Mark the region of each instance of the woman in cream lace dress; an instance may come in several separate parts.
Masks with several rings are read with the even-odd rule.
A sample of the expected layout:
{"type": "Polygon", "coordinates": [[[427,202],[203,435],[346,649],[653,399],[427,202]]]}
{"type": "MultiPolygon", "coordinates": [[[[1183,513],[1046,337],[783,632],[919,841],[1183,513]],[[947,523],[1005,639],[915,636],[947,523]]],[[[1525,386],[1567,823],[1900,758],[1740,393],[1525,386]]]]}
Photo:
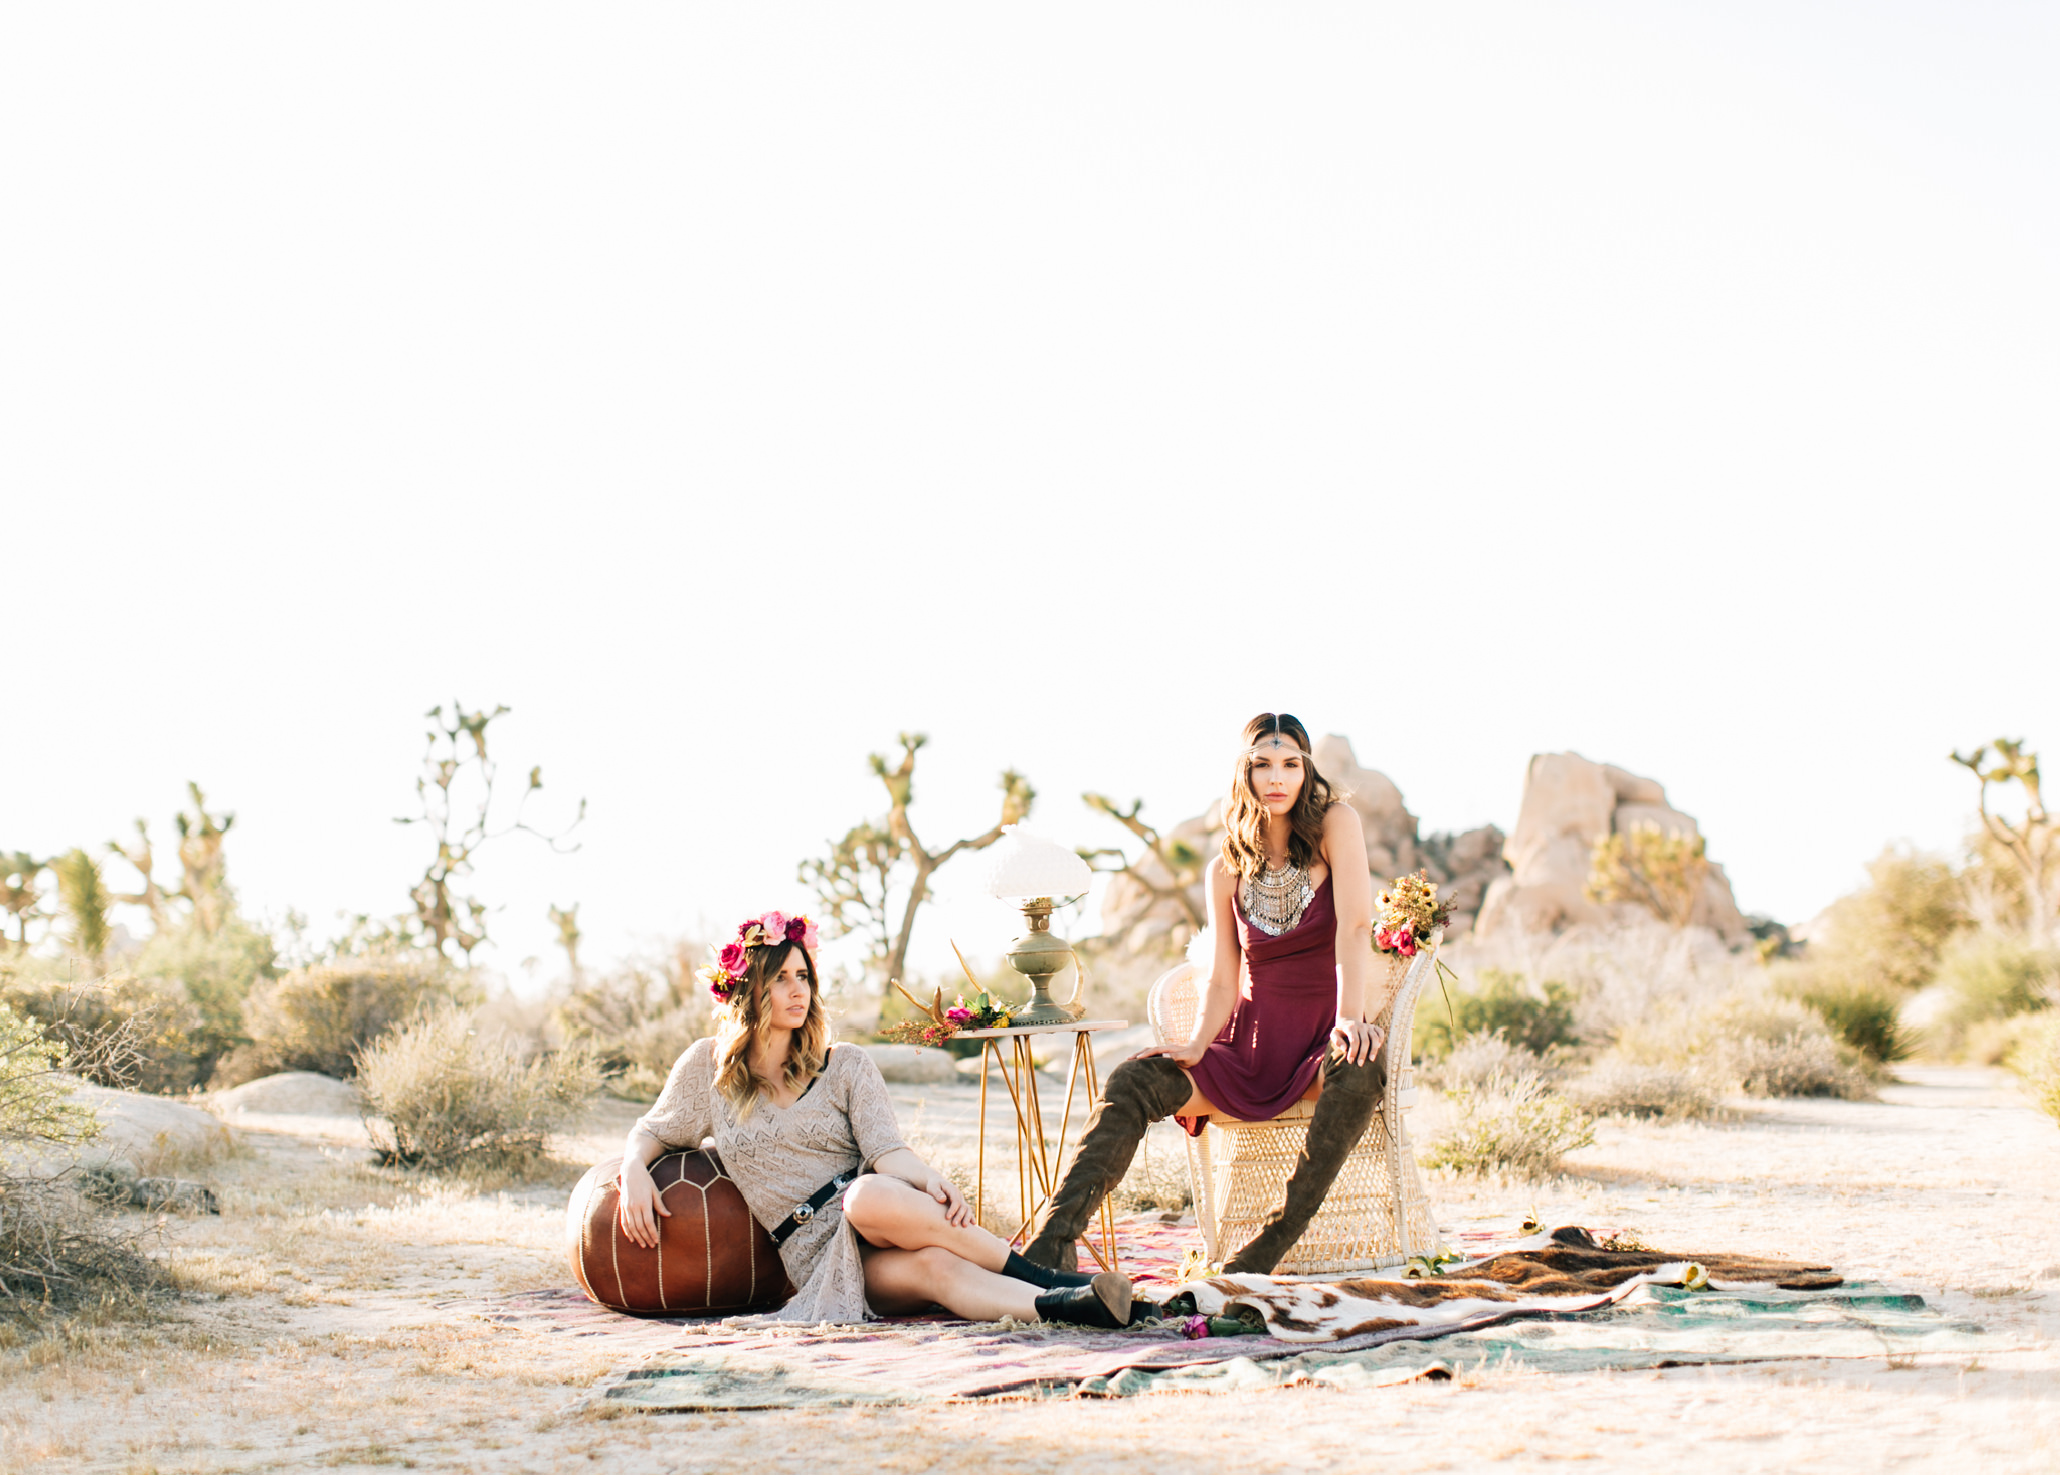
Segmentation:
{"type": "Polygon", "coordinates": [[[830,1045],[813,955],[814,929],[805,918],[770,913],[747,922],[703,976],[721,1005],[718,1034],[695,1044],[675,1064],[659,1099],[629,1132],[619,1183],[624,1234],[639,1245],[656,1246],[658,1216],[670,1217],[647,1169],[665,1151],[699,1148],[709,1138],[754,1216],[774,1237],[797,1295],[778,1313],[784,1320],[844,1322],[921,1311],[935,1304],[968,1319],[1050,1320],[1119,1328],[1133,1319],[1130,1284],[1120,1275],[1085,1276],[1031,1265],[976,1223],[959,1190],[904,1145],[878,1068],[857,1045],[830,1045]]]}

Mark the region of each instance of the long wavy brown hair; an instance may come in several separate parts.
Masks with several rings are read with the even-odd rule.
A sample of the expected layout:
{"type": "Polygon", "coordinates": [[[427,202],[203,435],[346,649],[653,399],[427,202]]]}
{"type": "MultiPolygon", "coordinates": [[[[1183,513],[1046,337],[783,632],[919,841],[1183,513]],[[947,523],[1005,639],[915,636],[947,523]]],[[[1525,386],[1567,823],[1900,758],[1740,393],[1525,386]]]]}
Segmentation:
{"type": "Polygon", "coordinates": [[[1248,751],[1263,738],[1276,733],[1290,740],[1302,751],[1305,779],[1290,813],[1289,861],[1305,870],[1320,857],[1324,815],[1339,800],[1332,787],[1316,769],[1306,728],[1295,716],[1285,713],[1261,713],[1246,723],[1224,818],[1226,832],[1220,849],[1224,863],[1241,878],[1249,878],[1266,865],[1263,839],[1266,810],[1252,781],[1252,761],[1248,751]]]}
{"type": "Polygon", "coordinates": [[[783,941],[775,945],[748,947],[745,978],[721,1011],[716,1037],[716,1087],[732,1104],[740,1121],[749,1117],[765,1092],[749,1066],[751,1046],[773,1033],[767,1002],[770,982],[779,972],[793,950],[801,952],[810,987],[810,1004],[806,1022],[793,1032],[783,1074],[784,1086],[797,1091],[822,1072],[829,1050],[829,1030],[814,959],[800,943],[783,941]]]}

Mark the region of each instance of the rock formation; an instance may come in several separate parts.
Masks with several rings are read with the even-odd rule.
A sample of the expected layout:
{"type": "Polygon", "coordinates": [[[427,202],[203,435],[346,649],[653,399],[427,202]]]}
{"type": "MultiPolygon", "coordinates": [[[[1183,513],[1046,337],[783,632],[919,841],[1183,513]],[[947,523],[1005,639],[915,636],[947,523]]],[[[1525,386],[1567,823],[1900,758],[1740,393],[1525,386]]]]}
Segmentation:
{"type": "MultiPolygon", "coordinates": [[[[1485,826],[1457,835],[1418,836],[1418,819],[1407,810],[1398,787],[1383,773],[1360,766],[1348,738],[1333,733],[1316,742],[1313,753],[1317,768],[1340,793],[1362,822],[1370,870],[1378,888],[1397,876],[1423,869],[1458,904],[1451,930],[1456,937],[1470,928],[1492,881],[1504,875],[1503,836],[1495,826],[1485,826]]],[[[1155,945],[1183,947],[1195,926],[1186,909],[1172,898],[1155,899],[1147,885],[1128,874],[1113,877],[1101,904],[1102,932],[1130,953],[1142,952],[1155,945]]],[[[1166,837],[1189,847],[1205,860],[1218,851],[1223,836],[1221,799],[1204,814],[1176,825],[1166,837]]],[[[1160,887],[1170,887],[1172,879],[1154,857],[1146,856],[1135,868],[1160,887]]],[[[1189,889],[1196,912],[1206,914],[1202,888],[1199,884],[1189,889]]]]}
{"type": "MultiPolygon", "coordinates": [[[[1608,923],[1616,918],[1618,909],[1589,901],[1585,893],[1594,846],[1611,833],[1628,833],[1642,825],[1653,825],[1670,834],[1700,835],[1695,819],[1669,806],[1660,783],[1571,753],[1537,754],[1530,760],[1518,821],[1503,850],[1512,873],[1494,881],[1480,907],[1476,931],[1483,938],[1507,931],[1551,932],[1574,925],[1608,923]]],[[[1738,946],[1750,935],[1722,868],[1712,863],[1691,922],[1713,929],[1727,944],[1738,946]]]]}

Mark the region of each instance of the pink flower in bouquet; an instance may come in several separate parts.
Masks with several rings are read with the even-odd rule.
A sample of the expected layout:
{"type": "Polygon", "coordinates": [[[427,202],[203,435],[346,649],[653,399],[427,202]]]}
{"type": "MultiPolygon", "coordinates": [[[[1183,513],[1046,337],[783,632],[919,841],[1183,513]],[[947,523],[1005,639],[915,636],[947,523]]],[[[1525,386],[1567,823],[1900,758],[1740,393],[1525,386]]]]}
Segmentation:
{"type": "Polygon", "coordinates": [[[1188,1316],[1180,1321],[1179,1326],[1183,1337],[1191,1340],[1208,1338],[1212,1334],[1207,1316],[1199,1315],[1188,1316]]]}
{"type": "Polygon", "coordinates": [[[946,1018],[955,1023],[963,1025],[973,1018],[973,1011],[963,1007],[954,1007],[946,1011],[946,1018]]]}
{"type": "Polygon", "coordinates": [[[721,949],[719,956],[720,967],[729,974],[740,976],[744,973],[747,961],[745,948],[741,943],[732,942],[721,949]]]}

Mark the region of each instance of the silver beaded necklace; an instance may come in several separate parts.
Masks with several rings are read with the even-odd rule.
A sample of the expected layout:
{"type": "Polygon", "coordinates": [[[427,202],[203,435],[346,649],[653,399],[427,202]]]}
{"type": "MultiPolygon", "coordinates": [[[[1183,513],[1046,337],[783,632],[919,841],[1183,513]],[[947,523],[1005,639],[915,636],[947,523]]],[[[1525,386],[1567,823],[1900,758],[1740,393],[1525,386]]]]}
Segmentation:
{"type": "Polygon", "coordinates": [[[1294,928],[1299,922],[1308,903],[1313,897],[1308,871],[1289,860],[1278,867],[1264,866],[1255,874],[1245,878],[1242,889],[1242,901],[1246,922],[1267,935],[1278,936],[1294,928]]]}

